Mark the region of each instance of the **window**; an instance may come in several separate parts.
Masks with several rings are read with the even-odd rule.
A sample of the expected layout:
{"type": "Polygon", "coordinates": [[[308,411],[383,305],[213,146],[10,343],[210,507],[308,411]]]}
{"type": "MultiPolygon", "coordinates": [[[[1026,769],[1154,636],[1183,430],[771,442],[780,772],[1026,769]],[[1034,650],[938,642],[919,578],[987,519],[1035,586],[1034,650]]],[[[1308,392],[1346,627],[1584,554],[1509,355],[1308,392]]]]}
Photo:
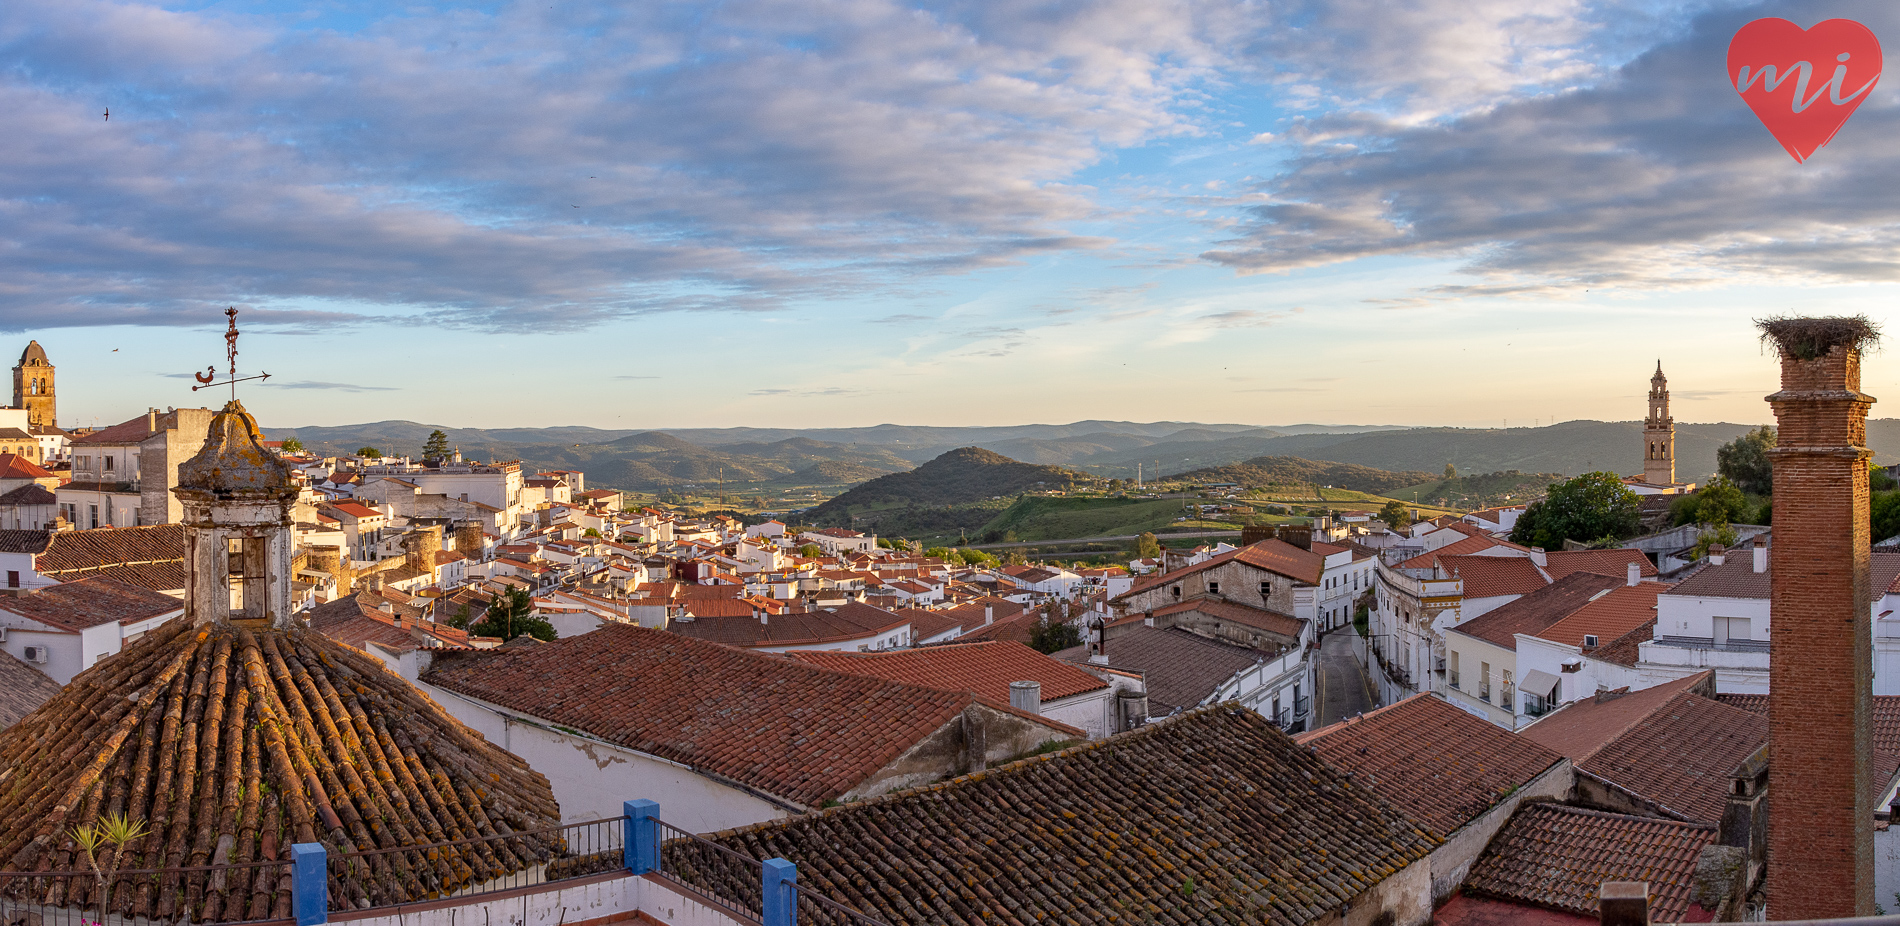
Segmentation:
{"type": "Polygon", "coordinates": [[[90,469],[91,465],[91,461],[89,456],[84,455],[77,457],[79,469],[90,469]]]}
{"type": "Polygon", "coordinates": [[[1448,655],[1449,661],[1449,686],[1455,689],[1460,687],[1460,657],[1458,651],[1450,651],[1448,655]]]}
{"type": "Polygon", "coordinates": [[[7,571],[7,587],[12,588],[20,588],[20,573],[17,571],[7,571]]]}
{"type": "Polygon", "coordinates": [[[1271,581],[1262,581],[1259,586],[1260,594],[1263,600],[1270,598],[1272,591],[1272,585],[1271,581]]]}
{"type": "Polygon", "coordinates": [[[108,455],[102,458],[102,462],[104,471],[109,472],[114,471],[114,458],[108,455]]]}
{"type": "Polygon", "coordinates": [[[1208,582],[1208,590],[1209,594],[1219,595],[1219,582],[1208,582]]]}
{"type": "Polygon", "coordinates": [[[99,528],[99,512],[98,505],[92,504],[88,506],[89,510],[89,524],[91,528],[99,528]]]}
{"type": "Polygon", "coordinates": [[[267,610],[268,540],[261,537],[230,537],[226,540],[227,570],[231,616],[235,618],[262,619],[272,617],[267,610]]]}
{"type": "Polygon", "coordinates": [[[1180,598],[1182,594],[1182,586],[1176,585],[1172,587],[1173,597],[1180,598]]]}
{"type": "Polygon", "coordinates": [[[1480,677],[1478,681],[1479,689],[1479,697],[1483,700],[1489,702],[1491,697],[1490,666],[1488,662],[1481,662],[1480,677]]]}
{"type": "Polygon", "coordinates": [[[1718,645],[1725,645],[1733,641],[1744,642],[1752,639],[1752,631],[1750,619],[1733,617],[1714,617],[1714,642],[1718,645]]]}
{"type": "Polygon", "coordinates": [[[1599,639],[1597,635],[1591,634],[1585,634],[1583,640],[1583,645],[1586,649],[1591,648],[1596,648],[1599,644],[1599,639]]]}

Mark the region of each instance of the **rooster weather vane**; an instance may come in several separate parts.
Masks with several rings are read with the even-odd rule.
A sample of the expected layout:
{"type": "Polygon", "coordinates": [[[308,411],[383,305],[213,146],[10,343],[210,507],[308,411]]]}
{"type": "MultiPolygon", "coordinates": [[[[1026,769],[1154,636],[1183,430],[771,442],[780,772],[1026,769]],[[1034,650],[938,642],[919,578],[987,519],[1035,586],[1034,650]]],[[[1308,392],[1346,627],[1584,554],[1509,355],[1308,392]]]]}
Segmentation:
{"type": "Polygon", "coordinates": [[[227,331],[224,336],[227,343],[227,355],[230,379],[223,382],[214,382],[216,375],[215,367],[208,365],[205,372],[193,374],[200,385],[192,387],[194,392],[206,388],[223,385],[231,385],[233,401],[235,398],[235,383],[253,380],[267,380],[271,375],[267,372],[263,372],[258,375],[240,378],[236,374],[237,341],[239,333],[236,323],[237,310],[233,307],[228,307],[225,313],[229,321],[227,331]]]}

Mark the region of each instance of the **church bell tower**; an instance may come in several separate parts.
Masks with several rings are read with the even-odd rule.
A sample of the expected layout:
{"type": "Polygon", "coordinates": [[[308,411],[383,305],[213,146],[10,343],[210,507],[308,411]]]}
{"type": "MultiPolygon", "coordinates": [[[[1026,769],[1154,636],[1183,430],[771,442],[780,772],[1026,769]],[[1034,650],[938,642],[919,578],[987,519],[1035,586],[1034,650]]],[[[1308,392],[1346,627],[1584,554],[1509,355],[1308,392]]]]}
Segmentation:
{"type": "Polygon", "coordinates": [[[29,343],[13,371],[13,407],[27,409],[29,426],[35,428],[55,428],[56,406],[54,387],[55,368],[49,361],[43,349],[36,340],[29,343]]]}
{"type": "Polygon", "coordinates": [[[1673,419],[1670,415],[1667,382],[1659,360],[1651,384],[1648,401],[1648,415],[1644,427],[1645,452],[1643,477],[1644,482],[1654,485],[1675,485],[1674,430],[1673,419]]]}

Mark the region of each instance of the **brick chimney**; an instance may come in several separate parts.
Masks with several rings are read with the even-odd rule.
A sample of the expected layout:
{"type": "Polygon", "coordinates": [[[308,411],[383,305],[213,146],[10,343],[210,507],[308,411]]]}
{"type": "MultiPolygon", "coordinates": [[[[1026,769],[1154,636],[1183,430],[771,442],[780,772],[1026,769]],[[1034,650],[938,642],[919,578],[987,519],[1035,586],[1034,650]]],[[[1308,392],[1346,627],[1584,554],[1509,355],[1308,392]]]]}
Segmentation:
{"type": "Polygon", "coordinates": [[[1770,722],[1767,898],[1777,920],[1866,916],[1874,913],[1873,807],[1868,790],[1871,753],[1871,623],[1869,609],[1869,486],[1865,421],[1873,398],[1860,392],[1861,348],[1878,336],[1867,320],[1852,318],[1788,318],[1761,322],[1764,337],[1781,359],[1781,391],[1767,397],[1778,421],[1778,446],[1772,451],[1776,541],[1769,553],[1773,631],[1770,646],[1770,722]]]}

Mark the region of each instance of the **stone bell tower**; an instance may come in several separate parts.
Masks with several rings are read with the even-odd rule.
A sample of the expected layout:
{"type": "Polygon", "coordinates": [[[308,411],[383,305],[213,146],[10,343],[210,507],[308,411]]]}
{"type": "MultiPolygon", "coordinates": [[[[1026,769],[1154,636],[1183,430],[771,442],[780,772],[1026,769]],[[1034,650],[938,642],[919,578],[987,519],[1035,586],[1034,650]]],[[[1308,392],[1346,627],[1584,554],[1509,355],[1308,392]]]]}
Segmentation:
{"type": "Polygon", "coordinates": [[[54,387],[55,369],[36,340],[29,343],[13,371],[13,407],[27,409],[29,425],[34,428],[50,428],[55,426],[56,406],[54,387]]]}
{"type": "Polygon", "coordinates": [[[256,422],[234,398],[212,419],[202,450],[178,468],[178,485],[173,491],[182,503],[186,548],[186,618],[194,624],[231,623],[256,629],[289,627],[294,620],[291,607],[292,506],[299,495],[287,466],[263,446],[256,422]]]}
{"type": "Polygon", "coordinates": [[[1643,481],[1653,485],[1675,485],[1674,432],[1673,419],[1670,415],[1667,382],[1659,361],[1651,382],[1648,410],[1644,428],[1645,447],[1643,481]]]}

